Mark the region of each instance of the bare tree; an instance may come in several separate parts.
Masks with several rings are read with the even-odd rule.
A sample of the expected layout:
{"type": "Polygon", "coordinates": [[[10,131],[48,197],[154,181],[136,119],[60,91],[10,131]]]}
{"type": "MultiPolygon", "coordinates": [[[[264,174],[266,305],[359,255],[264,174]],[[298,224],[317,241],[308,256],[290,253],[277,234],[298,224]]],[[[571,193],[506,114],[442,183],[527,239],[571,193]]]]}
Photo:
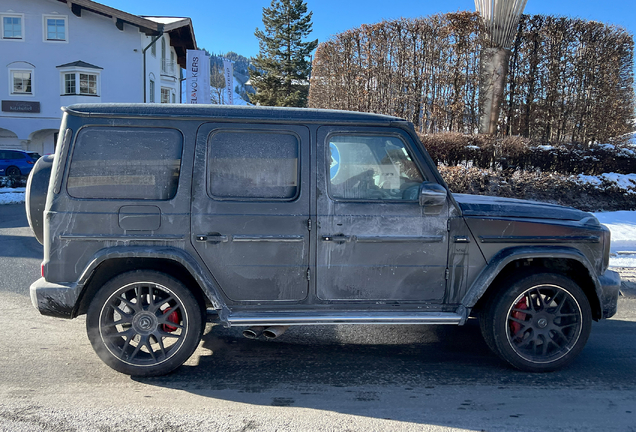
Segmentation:
{"type": "MultiPolygon", "coordinates": [[[[478,111],[480,52],[483,28],[477,13],[459,12],[414,19],[401,19],[363,26],[342,33],[319,45],[314,60],[308,106],[392,114],[411,120],[419,131],[427,133],[448,132],[475,133],[479,124],[478,111]]],[[[505,110],[499,118],[499,134],[517,135],[549,142],[599,142],[632,131],[635,104],[633,68],[634,46],[633,36],[621,28],[584,20],[540,15],[530,16],[522,15],[512,47],[505,96],[505,110]]]]}

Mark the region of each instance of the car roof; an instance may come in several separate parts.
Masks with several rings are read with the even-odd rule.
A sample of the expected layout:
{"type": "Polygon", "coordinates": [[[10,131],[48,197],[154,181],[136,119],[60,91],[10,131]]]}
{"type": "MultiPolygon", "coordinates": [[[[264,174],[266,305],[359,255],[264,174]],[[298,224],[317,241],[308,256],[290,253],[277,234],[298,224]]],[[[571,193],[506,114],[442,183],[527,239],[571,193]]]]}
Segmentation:
{"type": "Polygon", "coordinates": [[[301,123],[327,123],[331,124],[354,123],[387,123],[398,122],[407,123],[404,119],[386,115],[348,111],[300,108],[214,105],[166,104],[76,104],[62,109],[67,113],[78,116],[99,117],[129,117],[164,118],[168,117],[189,118],[201,118],[225,120],[274,121],[288,121],[301,123]]]}

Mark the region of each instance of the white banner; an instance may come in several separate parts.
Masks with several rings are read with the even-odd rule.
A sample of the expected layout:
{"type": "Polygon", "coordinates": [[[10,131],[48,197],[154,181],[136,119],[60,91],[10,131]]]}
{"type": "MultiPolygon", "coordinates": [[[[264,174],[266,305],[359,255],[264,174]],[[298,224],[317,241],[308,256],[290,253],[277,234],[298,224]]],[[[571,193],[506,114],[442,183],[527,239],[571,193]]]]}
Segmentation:
{"type": "Polygon", "coordinates": [[[210,104],[210,58],[206,55],[205,51],[199,50],[187,50],[187,55],[186,96],[187,104],[210,104]]]}
{"type": "Polygon", "coordinates": [[[231,61],[225,59],[223,60],[224,66],[224,74],[226,86],[225,97],[225,104],[233,105],[233,66],[231,61]]]}

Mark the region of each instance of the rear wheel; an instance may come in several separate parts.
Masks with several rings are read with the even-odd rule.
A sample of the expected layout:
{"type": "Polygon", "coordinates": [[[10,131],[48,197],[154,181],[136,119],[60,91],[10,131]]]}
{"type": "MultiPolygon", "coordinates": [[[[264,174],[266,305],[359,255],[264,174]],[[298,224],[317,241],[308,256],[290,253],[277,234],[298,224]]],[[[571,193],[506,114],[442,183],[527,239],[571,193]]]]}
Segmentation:
{"type": "Polygon", "coordinates": [[[588,299],[582,289],[571,280],[559,274],[541,273],[519,278],[492,299],[480,319],[483,336],[490,348],[502,358],[517,368],[528,372],[545,372],[555,370],[569,364],[581,352],[590,334],[592,315],[588,299]]]}
{"type": "Polygon", "coordinates": [[[167,374],[181,365],[192,355],[198,344],[202,333],[203,323],[200,305],[190,291],[179,281],[166,274],[155,271],[140,270],[122,274],[106,283],[91,302],[87,315],[87,333],[95,352],[110,367],[125,374],[143,376],[155,376],[167,374]]]}
{"type": "Polygon", "coordinates": [[[9,166],[11,167],[6,168],[5,172],[6,176],[12,177],[16,177],[21,175],[21,172],[19,168],[14,166],[9,166]]]}

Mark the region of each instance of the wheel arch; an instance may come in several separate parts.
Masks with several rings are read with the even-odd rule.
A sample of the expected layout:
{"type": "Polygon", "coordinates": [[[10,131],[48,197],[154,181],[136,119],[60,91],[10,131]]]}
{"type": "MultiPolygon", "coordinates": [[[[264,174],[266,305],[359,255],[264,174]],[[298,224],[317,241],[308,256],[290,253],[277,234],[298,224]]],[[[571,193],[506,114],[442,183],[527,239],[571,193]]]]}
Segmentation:
{"type": "Polygon", "coordinates": [[[521,272],[526,274],[535,273],[540,270],[561,274],[573,280],[582,289],[589,301],[592,312],[593,319],[598,320],[602,318],[602,290],[600,282],[592,266],[584,255],[576,249],[567,247],[549,248],[528,248],[523,247],[505,249],[495,256],[488,265],[480,274],[463,298],[461,304],[468,309],[480,310],[487,302],[490,297],[496,294],[503,281],[521,272]]]}
{"type": "Polygon", "coordinates": [[[217,286],[213,280],[206,275],[196,261],[183,250],[174,248],[149,249],[142,247],[120,247],[100,251],[91,262],[84,271],[78,283],[82,288],[72,316],[80,315],[86,313],[92,299],[101,286],[109,280],[125,272],[144,269],[160,271],[173,277],[185,284],[199,302],[216,310],[223,310],[222,303],[217,286]]]}

